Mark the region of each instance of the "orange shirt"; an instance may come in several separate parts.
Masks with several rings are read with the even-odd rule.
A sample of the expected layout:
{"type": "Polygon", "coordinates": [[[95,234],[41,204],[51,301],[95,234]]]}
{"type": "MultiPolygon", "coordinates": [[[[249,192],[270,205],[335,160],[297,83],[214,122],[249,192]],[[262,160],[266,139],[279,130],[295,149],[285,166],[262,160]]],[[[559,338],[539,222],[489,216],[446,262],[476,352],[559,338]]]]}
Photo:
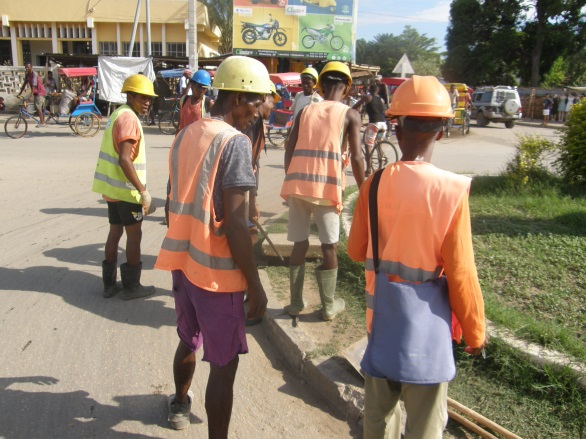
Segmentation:
{"type": "MultiPolygon", "coordinates": [[[[140,132],[139,121],[135,114],[128,111],[124,111],[119,115],[114,124],[112,131],[112,136],[115,150],[119,155],[119,144],[125,141],[130,141],[133,145],[130,155],[130,159],[134,161],[138,155],[140,142],[140,132]]],[[[103,197],[106,201],[113,202],[120,201],[111,199],[103,195],[103,197]]]]}
{"type": "MultiPolygon", "coordinates": [[[[473,251],[468,196],[463,196],[453,216],[440,251],[444,272],[448,280],[449,299],[452,310],[458,321],[453,324],[453,336],[458,342],[463,334],[467,345],[471,347],[481,346],[485,338],[484,304],[476,270],[473,251]]],[[[370,239],[370,229],[368,207],[368,196],[372,178],[368,178],[360,188],[360,194],[356,204],[346,251],[353,260],[365,262],[370,239]]],[[[389,281],[401,281],[393,276],[389,281]]]]}

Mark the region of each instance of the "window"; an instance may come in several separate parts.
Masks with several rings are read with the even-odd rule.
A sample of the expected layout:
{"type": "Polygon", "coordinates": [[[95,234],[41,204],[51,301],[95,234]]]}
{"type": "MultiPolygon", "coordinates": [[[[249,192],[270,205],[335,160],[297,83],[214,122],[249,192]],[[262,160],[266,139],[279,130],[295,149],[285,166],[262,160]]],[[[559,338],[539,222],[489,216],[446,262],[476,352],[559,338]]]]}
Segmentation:
{"type": "Polygon", "coordinates": [[[183,43],[173,42],[171,43],[167,43],[167,56],[174,57],[186,57],[186,43],[183,43]]]}
{"type": "Polygon", "coordinates": [[[124,42],[123,45],[123,54],[121,55],[125,56],[140,57],[140,48],[139,43],[135,42],[133,47],[132,54],[129,55],[130,42],[124,42]]]}
{"type": "Polygon", "coordinates": [[[100,42],[99,45],[99,53],[102,55],[118,55],[117,44],[116,42],[100,42]]]}
{"type": "Polygon", "coordinates": [[[162,42],[151,42],[151,55],[154,56],[162,56],[162,42]]]}

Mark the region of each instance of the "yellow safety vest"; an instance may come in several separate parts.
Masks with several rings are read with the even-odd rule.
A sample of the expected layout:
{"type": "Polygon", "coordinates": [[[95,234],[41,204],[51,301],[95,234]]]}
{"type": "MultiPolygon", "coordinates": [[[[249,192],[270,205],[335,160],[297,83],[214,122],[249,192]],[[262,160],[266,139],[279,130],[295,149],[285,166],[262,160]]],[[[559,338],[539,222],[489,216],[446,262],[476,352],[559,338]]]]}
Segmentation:
{"type": "MultiPolygon", "coordinates": [[[[123,105],[114,111],[107,123],[103,137],[93,182],[93,191],[115,200],[124,201],[132,203],[140,204],[141,200],[140,194],[133,184],[128,180],[119,164],[119,154],[115,151],[112,133],[114,123],[119,116],[126,111],[130,111],[134,114],[133,110],[128,105],[123,105]]],[[[146,158],[144,136],[140,122],[137,118],[139,128],[141,133],[138,154],[133,163],[134,168],[141,183],[146,187],[146,158]]]]}

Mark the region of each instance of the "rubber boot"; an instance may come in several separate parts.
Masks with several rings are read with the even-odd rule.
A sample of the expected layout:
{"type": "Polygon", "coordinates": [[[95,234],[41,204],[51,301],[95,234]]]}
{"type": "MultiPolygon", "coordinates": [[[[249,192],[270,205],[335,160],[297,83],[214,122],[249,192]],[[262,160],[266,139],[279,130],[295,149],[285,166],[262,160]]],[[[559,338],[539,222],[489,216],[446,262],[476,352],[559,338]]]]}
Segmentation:
{"type": "Polygon", "coordinates": [[[132,266],[125,263],[120,266],[122,283],[123,287],[122,296],[123,300],[130,300],[148,296],[153,294],[156,290],[154,286],[143,286],[140,282],[142,267],[142,262],[138,265],[132,266]]]}
{"type": "Polygon", "coordinates": [[[338,269],[322,270],[317,270],[315,271],[322,307],[322,316],[325,321],[329,321],[334,319],[336,315],[345,309],[345,301],[340,298],[335,299],[335,295],[338,269]]]}
{"type": "Polygon", "coordinates": [[[106,260],[103,260],[102,265],[102,274],[104,287],[103,294],[103,298],[109,298],[113,296],[118,293],[120,289],[117,285],[116,281],[117,277],[117,268],[116,264],[112,265],[107,264],[106,260]]]}
{"type": "Polygon", "coordinates": [[[303,288],[305,272],[305,264],[297,266],[290,266],[290,293],[291,297],[290,304],[286,309],[288,314],[291,316],[298,316],[302,310],[307,306],[303,299],[303,288]]]}

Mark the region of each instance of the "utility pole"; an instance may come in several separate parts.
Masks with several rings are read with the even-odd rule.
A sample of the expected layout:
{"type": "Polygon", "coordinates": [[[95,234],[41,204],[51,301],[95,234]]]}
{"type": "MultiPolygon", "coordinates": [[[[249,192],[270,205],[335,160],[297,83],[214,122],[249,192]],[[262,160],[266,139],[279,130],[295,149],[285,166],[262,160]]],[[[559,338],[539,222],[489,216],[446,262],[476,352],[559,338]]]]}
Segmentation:
{"type": "Polygon", "coordinates": [[[146,56],[149,57],[151,56],[151,33],[150,12],[150,0],[146,0],[146,18],[147,40],[147,47],[146,56]]]}
{"type": "Polygon", "coordinates": [[[138,0],[137,3],[137,7],[135,15],[133,28],[129,47],[128,52],[125,56],[132,57],[133,50],[136,34],[136,32],[138,24],[140,12],[141,2],[143,0],[138,0]]]}
{"type": "Polygon", "coordinates": [[[197,0],[188,0],[188,59],[189,67],[194,71],[198,70],[197,36],[197,0]]]}

